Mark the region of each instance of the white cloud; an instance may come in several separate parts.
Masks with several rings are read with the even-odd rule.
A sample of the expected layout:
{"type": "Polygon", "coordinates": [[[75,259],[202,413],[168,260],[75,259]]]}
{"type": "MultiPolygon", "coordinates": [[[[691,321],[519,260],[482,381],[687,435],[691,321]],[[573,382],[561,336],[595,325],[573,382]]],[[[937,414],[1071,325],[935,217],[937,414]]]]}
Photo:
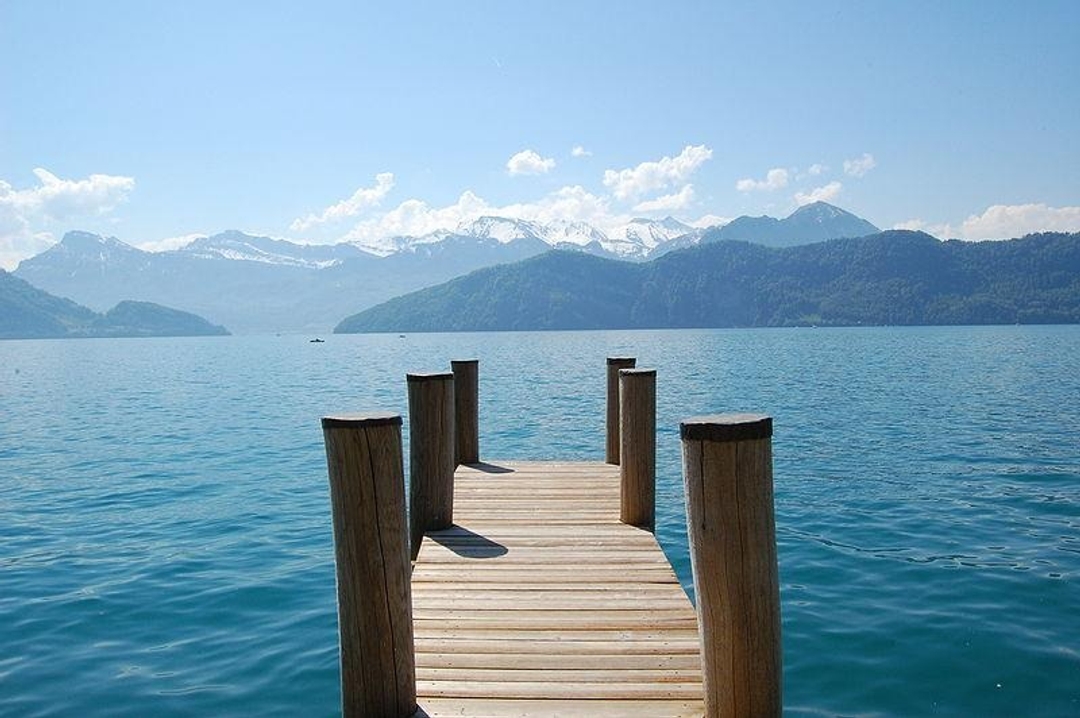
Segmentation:
{"type": "Polygon", "coordinates": [[[63,221],[74,217],[105,214],[127,199],[135,184],[135,180],[130,177],[94,174],[83,180],[70,180],[62,179],[42,168],[35,168],[33,173],[41,183],[39,187],[23,190],[15,190],[8,182],[0,181],[0,207],[30,221],[35,217],[63,221]]]}
{"type": "Polygon", "coordinates": [[[819,163],[815,163],[807,169],[807,174],[810,176],[819,176],[829,169],[824,165],[819,163]]]}
{"type": "Polygon", "coordinates": [[[459,223],[487,214],[493,213],[493,208],[484,200],[467,189],[454,204],[439,208],[431,207],[427,202],[415,198],[404,201],[396,207],[377,217],[359,222],[344,238],[344,240],[370,243],[398,236],[422,236],[438,230],[456,227],[459,223]]]}
{"type": "Polygon", "coordinates": [[[593,152],[586,150],[582,145],[577,145],[572,148],[571,152],[571,156],[576,157],[583,157],[592,156],[593,152]]]}
{"type": "Polygon", "coordinates": [[[968,239],[989,239],[1021,237],[1026,234],[1043,231],[1073,232],[1080,231],[1080,207],[1072,206],[1056,208],[1040,203],[1018,205],[995,205],[988,208],[983,214],[969,216],[962,224],[963,236],[968,239]]]}
{"type": "Polygon", "coordinates": [[[628,222],[631,217],[613,215],[606,199],[592,194],[580,186],[566,186],[535,201],[498,206],[492,205],[468,189],[454,203],[443,207],[433,207],[421,199],[409,199],[379,217],[359,222],[343,239],[379,250],[393,248],[393,237],[410,236],[419,237],[441,230],[450,230],[484,216],[496,216],[547,223],[558,221],[585,222],[604,231],[628,222]]]}
{"type": "Polygon", "coordinates": [[[375,176],[376,184],[369,188],[359,188],[348,198],[340,201],[328,207],[318,214],[310,214],[306,217],[295,219],[290,226],[291,230],[299,232],[306,231],[317,225],[357,216],[366,210],[378,206],[386,195],[390,192],[394,185],[394,175],[388,171],[375,176]]]}
{"type": "Polygon", "coordinates": [[[135,180],[131,177],[97,174],[78,180],[63,179],[42,168],[34,168],[33,173],[41,184],[28,189],[17,190],[8,182],[0,179],[0,266],[11,269],[20,261],[43,250],[56,241],[47,227],[51,223],[64,223],[81,218],[96,217],[109,213],[126,200],[135,186],[135,180]]]}
{"type": "Polygon", "coordinates": [[[639,203],[632,208],[634,212],[648,213],[653,212],[665,212],[684,209],[690,205],[694,198],[694,191],[691,184],[686,184],[679,192],[667,195],[639,203]]]}
{"type": "Polygon", "coordinates": [[[605,230],[621,222],[628,221],[627,217],[613,216],[607,199],[594,195],[579,185],[563,187],[536,201],[507,205],[498,209],[498,215],[544,223],[549,223],[559,220],[571,222],[586,222],[600,229],[605,230]]]}
{"type": "Polygon", "coordinates": [[[877,166],[875,158],[870,153],[863,153],[861,157],[843,162],[843,167],[845,174],[854,177],[863,177],[871,170],[877,166]]]}
{"type": "Polygon", "coordinates": [[[924,231],[943,239],[956,238],[970,240],[988,240],[1017,238],[1027,234],[1046,231],[1069,232],[1080,232],[1080,206],[1050,207],[1042,202],[1018,205],[994,205],[986,209],[982,214],[969,216],[958,226],[948,223],[931,224],[917,218],[898,223],[894,228],[924,231]]]}
{"type": "Polygon", "coordinates": [[[751,178],[739,179],[736,184],[736,189],[741,192],[762,191],[773,191],[787,186],[789,179],[789,174],[787,170],[782,168],[769,169],[764,180],[755,180],[751,178]]]}
{"type": "Polygon", "coordinates": [[[506,163],[507,170],[511,176],[544,174],[552,170],[556,164],[554,158],[543,158],[536,152],[530,149],[526,149],[512,156],[506,163]]]}
{"type": "Polygon", "coordinates": [[[797,204],[801,206],[819,201],[830,202],[834,200],[840,193],[842,189],[842,183],[838,181],[833,181],[823,186],[815,188],[808,192],[799,192],[795,194],[794,198],[797,204]]]}
{"type": "Polygon", "coordinates": [[[195,240],[207,237],[207,233],[192,233],[189,234],[166,238],[158,240],[144,242],[134,245],[139,249],[149,252],[162,252],[175,250],[185,247],[195,240]]]}
{"type": "Polygon", "coordinates": [[[704,145],[686,147],[679,155],[673,158],[665,156],[661,160],[644,162],[633,168],[618,170],[606,170],[603,177],[603,184],[611,190],[616,199],[621,200],[635,199],[649,193],[683,183],[706,161],[712,157],[712,150],[704,145]]]}

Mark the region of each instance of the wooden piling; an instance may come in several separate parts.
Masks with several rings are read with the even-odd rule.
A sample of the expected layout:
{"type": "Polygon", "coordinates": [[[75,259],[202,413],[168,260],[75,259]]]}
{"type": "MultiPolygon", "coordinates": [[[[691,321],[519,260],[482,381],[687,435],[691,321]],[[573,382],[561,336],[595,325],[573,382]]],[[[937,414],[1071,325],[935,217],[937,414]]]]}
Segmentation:
{"type": "Polygon", "coordinates": [[[624,523],[653,531],[655,524],[655,488],[656,434],[655,423],[656,369],[621,369],[619,373],[620,499],[620,519],[624,523]]]}
{"type": "Polygon", "coordinates": [[[330,488],[337,577],[343,715],[401,718],[416,712],[416,677],[410,583],[409,540],[406,524],[401,434],[402,421],[399,415],[371,414],[322,418],[330,488]]]}
{"type": "Polygon", "coordinates": [[[454,374],[446,373],[407,374],[410,438],[410,481],[409,504],[411,557],[416,558],[425,531],[449,528],[453,523],[453,479],[455,467],[454,392],[454,374]]]}
{"type": "Polygon", "coordinates": [[[771,446],[772,418],[753,414],[725,414],[687,419],[681,423],[681,430],[688,531],[701,643],[706,716],[779,716],[782,712],[780,609],[776,551],[771,446]]]}
{"type": "Polygon", "coordinates": [[[453,360],[451,364],[454,380],[455,426],[455,461],[457,465],[479,463],[479,433],[478,410],[479,399],[478,382],[478,360],[453,360]]]}
{"type": "Polygon", "coordinates": [[[620,461],[619,414],[619,370],[627,368],[632,368],[636,366],[636,358],[628,357],[607,357],[607,393],[606,416],[606,463],[618,465],[620,461]]]}

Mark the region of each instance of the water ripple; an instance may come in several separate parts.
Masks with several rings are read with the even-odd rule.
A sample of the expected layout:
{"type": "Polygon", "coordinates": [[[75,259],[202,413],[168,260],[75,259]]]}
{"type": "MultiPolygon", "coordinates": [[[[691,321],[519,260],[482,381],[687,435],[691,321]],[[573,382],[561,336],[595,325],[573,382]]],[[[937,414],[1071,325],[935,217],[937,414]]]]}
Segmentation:
{"type": "Polygon", "coordinates": [[[677,426],[682,417],[728,410],[763,410],[773,414],[777,520],[783,619],[786,713],[793,715],[1079,715],[1080,707],[1080,480],[1075,437],[1079,435],[1080,327],[988,327],[911,329],[544,333],[335,337],[314,352],[303,337],[241,337],[207,340],[0,342],[0,366],[18,366],[20,373],[0,372],[4,417],[0,435],[0,715],[333,715],[339,711],[335,586],[325,465],[318,416],[336,411],[370,409],[406,412],[404,372],[447,368],[450,358],[481,359],[481,451],[491,458],[602,458],[604,357],[627,353],[658,369],[657,535],[684,585],[691,588],[677,426]]]}

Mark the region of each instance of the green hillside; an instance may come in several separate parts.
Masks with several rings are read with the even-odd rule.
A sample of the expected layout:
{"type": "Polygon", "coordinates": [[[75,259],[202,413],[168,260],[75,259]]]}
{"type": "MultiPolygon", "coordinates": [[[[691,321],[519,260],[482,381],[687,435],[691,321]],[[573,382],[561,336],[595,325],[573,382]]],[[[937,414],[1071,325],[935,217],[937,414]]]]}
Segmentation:
{"type": "Polygon", "coordinates": [[[739,241],[716,241],[673,252],[645,264],[618,262],[571,252],[552,252],[523,262],[485,269],[440,285],[394,299],[341,321],[335,332],[453,331],[612,328],[714,327],[821,325],[876,325],[1050,323],[1080,323],[1080,234],[1045,233],[1002,242],[943,242],[923,233],[895,230],[855,239],[841,239],[795,247],[771,248],[739,241]]]}
{"type": "Polygon", "coordinates": [[[5,271],[0,270],[0,339],[87,337],[189,336],[220,335],[229,334],[224,327],[213,325],[196,315],[145,302],[122,302],[105,314],[99,314],[69,300],[54,296],[37,288],[5,271]]]}

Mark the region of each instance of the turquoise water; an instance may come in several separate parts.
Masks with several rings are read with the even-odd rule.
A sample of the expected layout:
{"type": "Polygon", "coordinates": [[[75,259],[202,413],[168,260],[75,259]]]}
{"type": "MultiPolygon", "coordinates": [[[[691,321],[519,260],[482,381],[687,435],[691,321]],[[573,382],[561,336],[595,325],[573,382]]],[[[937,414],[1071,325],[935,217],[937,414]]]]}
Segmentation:
{"type": "Polygon", "coordinates": [[[681,489],[678,419],[691,415],[733,410],[764,411],[775,418],[774,450],[787,712],[793,715],[1079,715],[1080,697],[1080,327],[988,327],[334,336],[317,345],[302,337],[0,342],[0,716],[335,715],[339,710],[333,553],[320,415],[374,408],[406,412],[404,372],[446,369],[451,358],[481,359],[481,451],[485,458],[603,458],[604,357],[627,353],[658,370],[658,534],[685,584],[689,578],[681,489]]]}

